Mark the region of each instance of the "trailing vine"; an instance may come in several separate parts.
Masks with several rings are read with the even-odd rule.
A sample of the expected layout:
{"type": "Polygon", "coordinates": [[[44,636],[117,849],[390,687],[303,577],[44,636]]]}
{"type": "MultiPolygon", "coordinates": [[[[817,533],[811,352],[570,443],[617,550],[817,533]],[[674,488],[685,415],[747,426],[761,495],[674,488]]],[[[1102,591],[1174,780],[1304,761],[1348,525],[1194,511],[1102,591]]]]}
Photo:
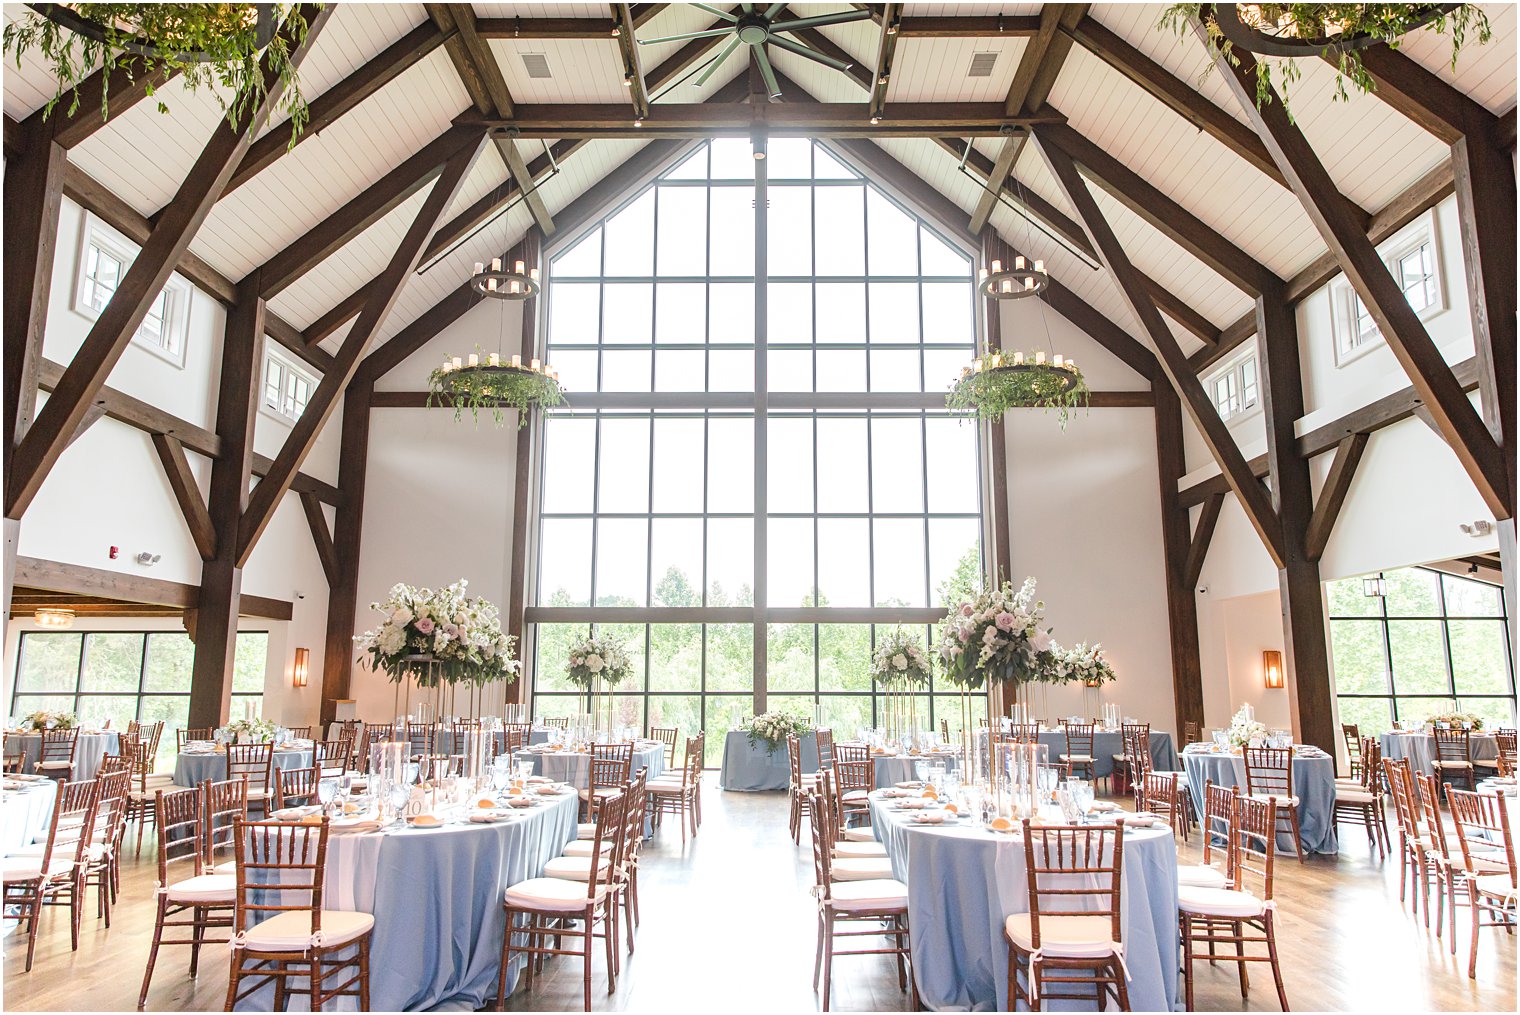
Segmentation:
{"type": "Polygon", "coordinates": [[[1025,363],[1016,365],[1004,354],[989,350],[982,359],[983,370],[965,369],[949,391],[945,404],[950,411],[976,415],[980,420],[999,421],[1010,408],[1031,407],[1057,410],[1063,431],[1073,410],[1089,404],[1090,390],[1080,372],[1073,368],[1058,368],[1050,364],[1025,363]]]}
{"type": "Polygon", "coordinates": [[[436,368],[429,376],[428,406],[452,406],[458,421],[468,409],[477,424],[481,410],[490,410],[496,426],[504,425],[504,408],[518,409],[518,429],[523,427],[532,408],[551,409],[565,403],[563,388],[555,378],[531,369],[503,366],[466,368],[446,371],[436,368]]]}

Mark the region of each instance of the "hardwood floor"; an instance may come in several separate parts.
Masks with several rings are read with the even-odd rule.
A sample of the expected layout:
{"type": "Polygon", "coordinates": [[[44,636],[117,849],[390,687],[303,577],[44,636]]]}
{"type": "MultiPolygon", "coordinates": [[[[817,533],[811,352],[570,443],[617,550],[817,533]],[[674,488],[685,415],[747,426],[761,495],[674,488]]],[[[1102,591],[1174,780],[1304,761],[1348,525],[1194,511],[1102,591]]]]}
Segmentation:
{"type": "MultiPolygon", "coordinates": [[[[599,1010],[685,1010],[724,1008],[736,1011],[808,1011],[819,1006],[811,987],[814,936],[811,853],[788,839],[784,794],[723,794],[711,775],[704,794],[705,822],[698,838],[682,848],[678,825],[669,820],[646,849],[641,889],[643,919],[632,958],[626,958],[616,993],[608,998],[600,958],[595,967],[592,998],[599,1010]]],[[[1398,904],[1397,871],[1390,860],[1379,864],[1360,831],[1345,831],[1341,856],[1279,863],[1277,891],[1282,951],[1289,1002],[1296,1010],[1515,1010],[1516,939],[1490,929],[1481,933],[1477,980],[1467,979],[1467,914],[1459,910],[1457,956],[1398,904]]],[[[134,1010],[151,934],[154,872],[146,840],[141,862],[128,856],[121,899],[109,931],[87,911],[79,952],[70,953],[66,909],[45,914],[33,973],[23,973],[25,937],[13,931],[4,942],[4,1003],[7,1010],[134,1010]]],[[[226,991],[226,948],[205,948],[197,982],[186,978],[187,949],[172,949],[161,955],[149,1003],[153,1010],[220,1010],[226,991]]],[[[839,958],[835,966],[833,1010],[906,1011],[889,959],[871,956],[839,958]]],[[[1233,967],[1199,968],[1196,1005],[1203,1011],[1277,1010],[1267,969],[1253,967],[1251,996],[1242,1003],[1233,967]]],[[[510,1010],[580,1010],[581,983],[578,963],[561,959],[527,993],[521,988],[508,1000],[510,1010]]],[[[1178,851],[1193,859],[1199,851],[1195,845],[1178,851]]]]}

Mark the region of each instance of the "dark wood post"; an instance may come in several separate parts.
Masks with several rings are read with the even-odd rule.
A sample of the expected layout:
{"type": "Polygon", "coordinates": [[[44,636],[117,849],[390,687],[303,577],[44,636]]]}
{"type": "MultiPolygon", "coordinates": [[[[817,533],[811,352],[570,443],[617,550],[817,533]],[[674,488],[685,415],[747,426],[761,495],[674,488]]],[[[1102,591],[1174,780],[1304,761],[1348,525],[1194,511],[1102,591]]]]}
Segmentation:
{"type": "Polygon", "coordinates": [[[323,665],[321,720],[324,725],[336,719],[336,700],[349,696],[355,651],[353,639],[356,630],[358,579],[367,474],[367,461],[374,381],[367,372],[361,372],[346,388],[343,407],[339,469],[339,487],[343,506],[336,512],[333,537],[336,567],[330,580],[323,665]]]}
{"type": "MultiPolygon", "coordinates": [[[[525,616],[528,574],[531,566],[529,533],[533,514],[531,504],[532,478],[542,419],[539,414],[530,413],[529,418],[517,429],[513,505],[513,525],[505,632],[516,638],[518,657],[524,668],[517,679],[508,682],[505,692],[506,701],[512,703],[529,703],[531,681],[522,679],[527,673],[527,654],[525,616]]],[[[525,364],[539,354],[539,300],[535,298],[522,302],[520,353],[525,364]]],[[[541,277],[547,278],[546,266],[542,262],[542,233],[536,226],[528,229],[522,241],[507,254],[508,263],[520,259],[528,265],[539,269],[541,277]]]]}
{"type": "Polygon", "coordinates": [[[1180,399],[1165,378],[1158,378],[1152,386],[1155,403],[1155,424],[1169,636],[1171,652],[1175,718],[1179,740],[1187,722],[1204,723],[1201,662],[1195,590],[1189,576],[1191,540],[1188,509],[1179,503],[1178,482],[1185,473],[1182,413],[1180,399]]]}

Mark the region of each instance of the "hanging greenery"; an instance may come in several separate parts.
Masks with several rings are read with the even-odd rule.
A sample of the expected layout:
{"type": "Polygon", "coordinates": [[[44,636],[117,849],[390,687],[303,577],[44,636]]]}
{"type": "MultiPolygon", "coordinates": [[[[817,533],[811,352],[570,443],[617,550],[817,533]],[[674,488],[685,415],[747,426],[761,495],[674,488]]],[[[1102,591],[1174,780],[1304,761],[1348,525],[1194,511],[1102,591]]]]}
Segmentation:
{"type": "Polygon", "coordinates": [[[564,392],[557,379],[541,371],[507,366],[477,366],[449,370],[435,369],[429,376],[429,406],[452,406],[459,420],[467,408],[477,423],[481,410],[489,409],[496,425],[503,425],[507,408],[518,409],[518,429],[526,425],[529,411],[534,408],[551,409],[564,403],[564,392]]]}
{"type": "Polygon", "coordinates": [[[1328,57],[1336,66],[1336,98],[1348,99],[1347,80],[1358,92],[1373,93],[1377,87],[1362,62],[1361,48],[1382,42],[1396,49],[1403,34],[1425,26],[1452,37],[1452,66],[1474,32],[1480,44],[1488,42],[1492,33],[1488,18],[1477,4],[1335,3],[1270,3],[1225,5],[1178,3],[1168,6],[1158,24],[1184,37],[1194,35],[1194,22],[1202,22],[1210,55],[1222,55],[1236,67],[1242,62],[1234,51],[1236,46],[1256,54],[1256,105],[1260,109],[1272,101],[1275,90],[1288,115],[1287,86],[1301,77],[1301,67],[1291,56],[1328,57]],[[1260,56],[1289,57],[1271,63],[1260,56]]]}
{"type": "MultiPolygon", "coordinates": [[[[283,84],[276,110],[288,113],[292,147],[307,122],[308,112],[292,53],[304,42],[310,28],[302,6],[294,4],[157,3],[84,4],[40,4],[3,28],[3,50],[19,62],[24,53],[35,48],[51,66],[58,88],[43,110],[48,116],[67,92],[71,94],[67,115],[76,114],[80,100],[75,88],[99,68],[106,86],[101,89],[101,117],[107,119],[110,75],[125,74],[132,80],[156,74],[178,76],[191,93],[209,87],[234,129],[266,94],[265,64],[283,84]]],[[[166,104],[159,99],[158,110],[168,112],[166,104]]]]}
{"type": "Polygon", "coordinates": [[[1073,409],[1088,406],[1090,391],[1081,373],[1074,365],[1026,361],[1020,353],[1018,363],[1007,354],[997,350],[988,350],[983,356],[962,371],[946,398],[947,408],[954,412],[973,413],[982,420],[999,421],[1009,409],[1017,407],[1034,407],[1057,410],[1063,430],[1073,409]]]}

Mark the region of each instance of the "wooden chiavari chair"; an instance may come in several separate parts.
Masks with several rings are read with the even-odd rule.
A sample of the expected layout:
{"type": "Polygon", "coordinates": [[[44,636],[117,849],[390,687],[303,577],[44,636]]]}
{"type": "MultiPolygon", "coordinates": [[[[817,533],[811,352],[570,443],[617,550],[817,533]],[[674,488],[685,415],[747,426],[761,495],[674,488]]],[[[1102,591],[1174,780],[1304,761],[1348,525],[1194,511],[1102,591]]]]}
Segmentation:
{"type": "Polygon", "coordinates": [[[1121,751],[1112,754],[1114,777],[1112,781],[1115,794],[1134,791],[1134,782],[1143,781],[1143,774],[1136,774],[1131,768],[1129,745],[1132,734],[1142,735],[1145,746],[1145,755],[1149,758],[1149,740],[1150,724],[1121,724],[1121,751]]]}
{"type": "Polygon", "coordinates": [[[1192,721],[1186,721],[1184,724],[1183,737],[1183,747],[1193,743],[1201,742],[1202,738],[1200,723],[1192,721]]]}
{"type": "Polygon", "coordinates": [[[870,748],[862,744],[854,743],[831,743],[833,767],[841,763],[871,761],[870,748]]]}
{"type": "Polygon", "coordinates": [[[353,745],[351,741],[323,741],[314,743],[312,767],[317,768],[323,778],[340,777],[348,771],[351,765],[351,752],[353,745]]]}
{"type": "Polygon", "coordinates": [[[1094,748],[1094,727],[1089,723],[1074,723],[1066,722],[1063,727],[1065,739],[1065,751],[1059,759],[1069,764],[1074,773],[1079,769],[1084,773],[1082,777],[1095,781],[1096,771],[1094,748]]]}
{"type": "Polygon", "coordinates": [[[361,737],[361,729],[362,723],[356,719],[344,719],[340,720],[334,720],[328,724],[326,732],[326,739],[330,740],[346,741],[357,744],[361,737]]]}
{"type": "Polygon", "coordinates": [[[129,759],[132,775],[128,790],[124,817],[128,823],[135,822],[137,826],[136,854],[140,855],[143,835],[146,825],[155,821],[154,809],[158,791],[172,786],[172,776],[166,773],[152,773],[152,758],[147,744],[139,742],[133,748],[129,759]]]}
{"type": "Polygon", "coordinates": [[[820,773],[818,785],[818,797],[822,799],[827,810],[827,825],[832,855],[837,859],[885,858],[887,854],[884,846],[875,840],[868,830],[856,830],[866,832],[865,836],[858,836],[852,839],[844,837],[837,785],[831,772],[820,773]]]}
{"type": "Polygon", "coordinates": [[[290,995],[306,995],[312,1011],[319,1011],[333,998],[355,996],[360,1012],[369,1010],[369,949],[375,917],[363,912],[326,909],[322,903],[329,822],[325,817],[317,825],[274,822],[236,822],[236,897],[226,1010],[233,1010],[237,1002],[273,980],[275,1010],[283,1009],[290,995]],[[333,988],[326,987],[350,968],[355,972],[333,988]],[[351,957],[341,955],[357,945],[357,953],[351,957]],[[253,982],[240,992],[245,977],[253,982]]]}
{"type": "Polygon", "coordinates": [[[583,815],[589,820],[593,800],[614,793],[620,793],[629,781],[631,773],[633,744],[629,743],[592,744],[591,749],[588,787],[579,791],[583,815]]]}
{"type": "Polygon", "coordinates": [[[649,727],[649,739],[657,741],[664,745],[666,754],[666,768],[675,768],[675,761],[676,749],[679,736],[679,729],[675,727],[649,727]]]}
{"type": "Polygon", "coordinates": [[[1364,738],[1358,749],[1356,769],[1359,773],[1358,781],[1352,785],[1336,781],[1333,820],[1337,827],[1343,820],[1357,820],[1363,824],[1370,842],[1376,845],[1381,860],[1385,856],[1389,842],[1383,799],[1383,787],[1380,744],[1375,737],[1364,738]]]}
{"type": "Polygon", "coordinates": [[[1520,896],[1514,841],[1504,798],[1491,794],[1457,790],[1447,785],[1445,789],[1451,814],[1459,839],[1464,867],[1468,876],[1468,888],[1471,913],[1471,946],[1468,975],[1475,980],[1478,937],[1481,926],[1503,926],[1511,935],[1517,923],[1517,900],[1520,896]],[[1499,870],[1499,853],[1496,847],[1502,847],[1503,866],[1499,870]],[[1482,922],[1485,913],[1493,918],[1487,923],[1482,922]]]}
{"type": "Polygon", "coordinates": [[[1515,777],[1517,768],[1517,732],[1513,729],[1501,729],[1495,732],[1497,755],[1495,760],[1498,774],[1502,777],[1515,777]]]}
{"type": "Polygon", "coordinates": [[[1204,809],[1199,822],[1202,839],[1202,864],[1178,864],[1178,884],[1204,888],[1221,889],[1229,887],[1231,873],[1228,869],[1228,836],[1234,813],[1234,803],[1239,791],[1233,786],[1217,786],[1206,780],[1201,797],[1204,809]],[[1214,853],[1224,846],[1226,868],[1222,870],[1214,864],[1214,853]]]}
{"type": "Polygon", "coordinates": [[[1125,761],[1124,770],[1128,776],[1130,793],[1136,798],[1136,806],[1139,807],[1138,798],[1146,777],[1152,770],[1152,761],[1149,750],[1149,737],[1148,728],[1143,740],[1127,731],[1122,734],[1125,761]]]}
{"type": "Polygon", "coordinates": [[[1304,862],[1298,814],[1300,801],[1294,789],[1293,770],[1293,752],[1291,748],[1258,748],[1246,747],[1242,750],[1247,786],[1245,796],[1259,800],[1271,798],[1276,801],[1275,816],[1278,821],[1286,824],[1291,832],[1293,844],[1299,861],[1304,862]]]}
{"type": "Polygon", "coordinates": [[[1189,839],[1189,823],[1180,803],[1177,773],[1161,773],[1147,772],[1142,780],[1139,797],[1140,808],[1166,820],[1175,836],[1180,829],[1184,843],[1189,839]]]}
{"type": "Polygon", "coordinates": [[[3,772],[8,774],[13,773],[22,773],[25,761],[25,755],[22,742],[16,735],[7,733],[3,735],[3,772]]]}
{"type": "Polygon", "coordinates": [[[946,717],[939,720],[939,726],[941,742],[947,744],[951,742],[948,720],[946,717]]]}
{"type": "Polygon", "coordinates": [[[25,922],[28,938],[26,972],[32,969],[39,920],[43,906],[67,905],[70,911],[71,947],[77,952],[81,924],[84,881],[97,803],[98,785],[94,779],[61,784],[41,854],[8,858],[3,861],[3,907],[17,909],[17,918],[25,922]]]}
{"type": "Polygon", "coordinates": [[[316,767],[276,770],[276,790],[275,807],[280,808],[306,806],[316,802],[317,783],[323,776],[321,770],[316,767]]]}
{"type": "Polygon", "coordinates": [[[132,773],[130,768],[96,776],[100,789],[91,843],[87,851],[87,867],[85,873],[85,887],[92,885],[97,888],[97,918],[103,918],[106,928],[110,927],[111,907],[115,904],[119,882],[119,851],[124,832],[127,797],[132,773]]]}
{"type": "Polygon", "coordinates": [[[154,808],[159,815],[158,860],[155,925],[137,1010],[145,1010],[160,946],[190,946],[190,978],[196,977],[201,945],[228,943],[231,936],[207,937],[207,931],[232,927],[236,896],[236,875],[211,873],[204,865],[205,845],[203,834],[204,807],[201,788],[158,790],[154,808]],[[172,934],[187,931],[187,939],[164,939],[166,929],[172,934]]]}
{"type": "Polygon", "coordinates": [[[1112,996],[1121,1011],[1130,1010],[1123,960],[1121,897],[1124,826],[1032,826],[1026,817],[1023,822],[1029,912],[1008,915],[1003,932],[1008,946],[1007,990],[1011,1010],[1020,1000],[1036,1011],[1047,1000],[1093,999],[1089,988],[1097,987],[1099,1009],[1106,1007],[1106,998],[1112,996]]]}
{"type": "Polygon", "coordinates": [[[193,741],[202,741],[209,742],[215,739],[215,729],[211,727],[196,727],[194,728],[180,728],[176,730],[176,749],[178,753],[183,753],[187,744],[193,741]]]}
{"type": "Polygon", "coordinates": [[[549,717],[541,720],[542,724],[547,728],[556,728],[562,730],[568,729],[569,717],[560,716],[562,717],[549,717]]]}
{"type": "Polygon", "coordinates": [[[408,723],[406,728],[411,760],[418,762],[435,755],[435,727],[428,723],[408,723]]]}
{"type": "Polygon", "coordinates": [[[1441,783],[1434,777],[1417,771],[1414,775],[1417,803],[1425,820],[1427,869],[1431,882],[1437,887],[1436,910],[1436,937],[1442,937],[1445,917],[1449,913],[1451,932],[1449,951],[1454,956],[1456,952],[1456,908],[1460,892],[1464,905],[1471,905],[1470,879],[1481,874],[1505,872],[1505,864],[1494,861],[1490,854],[1475,855],[1472,860],[1475,870],[1467,871],[1461,851],[1449,843],[1441,814],[1441,783]]]}
{"type": "Polygon", "coordinates": [[[205,853],[203,866],[207,872],[231,874],[235,871],[235,858],[229,854],[236,852],[238,845],[234,835],[238,823],[246,821],[248,815],[247,782],[239,778],[225,781],[206,781],[201,784],[201,798],[204,811],[202,822],[202,837],[205,853]]]}
{"type": "Polygon", "coordinates": [[[575,867],[586,872],[581,879],[550,875],[546,864],[545,875],[514,884],[507,889],[503,902],[507,923],[500,963],[496,1010],[504,1010],[508,974],[514,953],[527,955],[525,984],[531,990],[534,971],[544,956],[571,955],[583,958],[585,1011],[591,1011],[593,940],[598,936],[604,937],[609,994],[613,993],[620,961],[617,947],[619,886],[616,851],[625,834],[628,802],[627,793],[615,792],[601,798],[596,809],[590,855],[575,858],[575,867]],[[564,937],[582,939],[580,949],[564,947],[564,937]],[[578,931],[569,925],[576,921],[582,925],[578,931]]]}
{"type": "Polygon", "coordinates": [[[1003,742],[1009,742],[1029,744],[1039,743],[1040,724],[1035,722],[1020,724],[1010,724],[1006,734],[994,734],[1003,742]]]}
{"type": "Polygon", "coordinates": [[[1289,1010],[1279,962],[1275,934],[1273,888],[1277,830],[1276,801],[1236,795],[1227,845],[1230,888],[1218,889],[1179,886],[1178,895],[1183,948],[1186,1010],[1194,1010],[1194,960],[1238,962],[1242,997],[1249,990],[1248,962],[1269,962],[1281,1010],[1289,1010]],[[1265,954],[1248,954],[1250,945],[1264,945],[1265,954]],[[1195,950],[1199,944],[1208,945],[1205,953],[1195,950]],[[1233,946],[1234,954],[1228,954],[1223,946],[1233,946]],[[1260,886],[1259,896],[1250,889],[1260,886]]]}
{"type": "Polygon", "coordinates": [[[1461,777],[1469,789],[1477,788],[1471,752],[1470,733],[1467,729],[1449,729],[1437,727],[1432,731],[1436,756],[1432,763],[1435,773],[1444,782],[1449,782],[1452,777],[1461,777]]]}
{"type": "Polygon", "coordinates": [[[35,771],[54,779],[72,779],[78,742],[78,728],[66,730],[46,730],[41,733],[40,755],[35,767],[35,771]]]}
{"type": "Polygon", "coordinates": [[[788,734],[786,740],[789,772],[788,789],[789,815],[788,828],[794,843],[800,843],[800,834],[802,825],[811,797],[810,795],[817,781],[817,776],[804,776],[801,769],[801,758],[800,739],[794,734],[788,734]]]}
{"type": "Polygon", "coordinates": [[[1360,781],[1365,766],[1361,751],[1361,741],[1358,724],[1341,723],[1341,729],[1347,753],[1350,779],[1360,781]]]}
{"type": "Polygon", "coordinates": [[[699,733],[697,737],[687,739],[684,762],[677,779],[672,777],[675,773],[667,773],[656,779],[647,781],[647,793],[653,808],[653,820],[657,825],[663,812],[675,813],[681,822],[683,846],[686,841],[688,824],[693,838],[700,826],[700,799],[699,792],[705,746],[705,733],[699,733]]]}
{"type": "MultiPolygon", "coordinates": [[[[818,933],[813,988],[818,991],[821,972],[821,1008],[830,1011],[832,962],[836,955],[893,955],[897,963],[900,990],[908,990],[911,982],[911,948],[908,932],[908,887],[895,879],[844,880],[837,877],[830,842],[828,806],[816,791],[809,805],[815,878],[813,893],[818,909],[818,933]],[[835,950],[836,939],[848,940],[861,937],[885,937],[887,947],[835,950]],[[846,929],[858,925],[864,929],[846,929]]],[[[914,1011],[920,1007],[915,984],[912,998],[914,1011]]],[[[852,765],[857,763],[841,762],[836,767],[852,765]]]]}
{"type": "Polygon", "coordinates": [[[839,814],[841,827],[849,827],[851,817],[865,817],[868,824],[870,815],[868,797],[874,783],[875,762],[868,758],[863,761],[837,759],[832,771],[839,798],[839,814]]]}
{"type": "Polygon", "coordinates": [[[531,741],[532,722],[520,722],[518,723],[504,723],[503,726],[506,731],[520,735],[519,742],[521,746],[527,746],[531,741]]]}
{"type": "Polygon", "coordinates": [[[286,728],[290,739],[311,740],[313,739],[312,735],[313,725],[304,725],[302,726],[292,726],[286,728]]]}
{"type": "Polygon", "coordinates": [[[815,734],[815,740],[819,772],[832,768],[835,756],[833,732],[831,728],[819,728],[815,734]]]}
{"type": "Polygon", "coordinates": [[[267,811],[269,802],[274,797],[272,752],[274,746],[269,743],[256,744],[232,744],[227,746],[225,758],[225,772],[227,779],[244,778],[247,783],[246,799],[249,806],[257,805],[267,811]]]}
{"type": "Polygon", "coordinates": [[[1425,925],[1429,927],[1429,877],[1427,859],[1428,846],[1420,822],[1420,810],[1415,800],[1414,784],[1407,759],[1391,759],[1383,758],[1382,762],[1390,798],[1393,802],[1399,834],[1400,878],[1400,905],[1408,898],[1415,912],[1424,911],[1425,925]],[[1409,891],[1411,879],[1417,892],[1409,891]]]}

